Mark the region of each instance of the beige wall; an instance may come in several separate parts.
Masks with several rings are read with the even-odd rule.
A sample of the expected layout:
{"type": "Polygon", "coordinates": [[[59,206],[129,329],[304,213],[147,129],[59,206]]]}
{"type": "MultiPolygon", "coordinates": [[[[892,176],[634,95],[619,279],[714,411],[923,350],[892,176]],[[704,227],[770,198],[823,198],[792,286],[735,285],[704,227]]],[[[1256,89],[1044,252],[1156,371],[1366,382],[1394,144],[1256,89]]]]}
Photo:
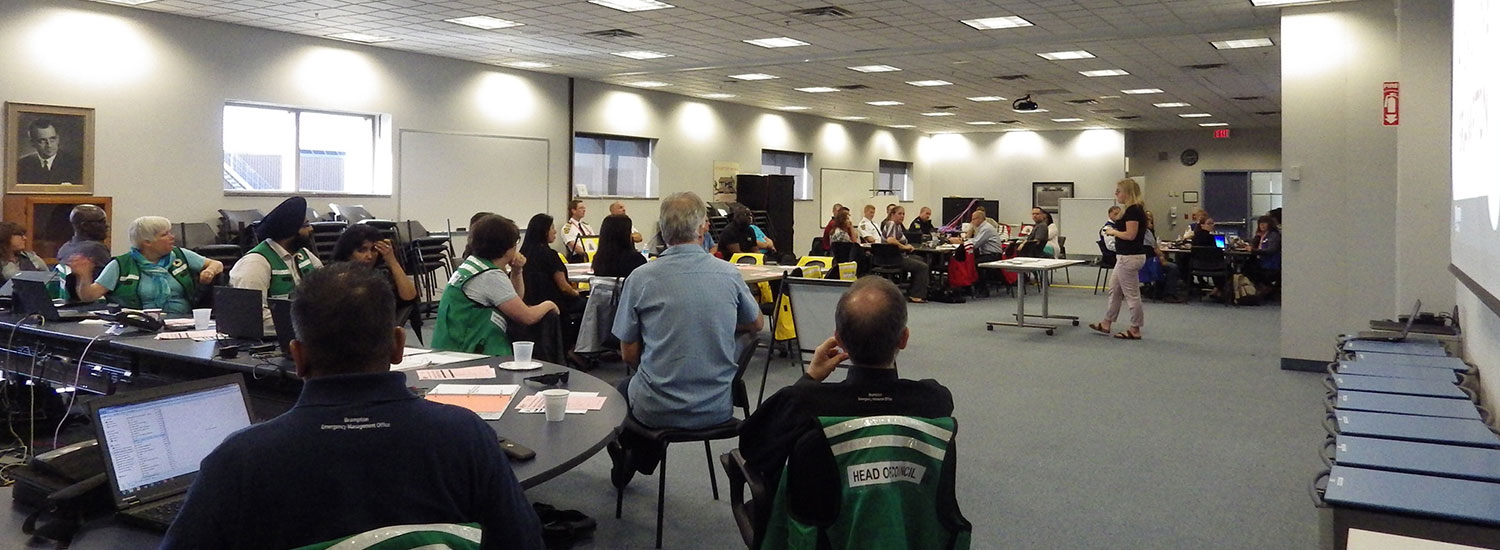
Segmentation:
{"type": "Polygon", "coordinates": [[[1038,132],[1022,131],[937,135],[926,139],[922,146],[922,156],[931,185],[918,196],[920,204],[931,205],[940,213],[941,196],[968,196],[999,200],[999,213],[992,216],[1002,222],[1015,224],[1029,223],[1033,182],[1071,181],[1075,183],[1074,196],[1080,198],[1105,198],[1113,196],[1114,185],[1124,174],[1125,135],[1120,130],[1083,130],[1038,132]]]}
{"type": "Polygon", "coordinates": [[[1164,235],[1179,235],[1186,227],[1185,217],[1199,205],[1183,203],[1183,191],[1200,191],[1203,171],[1231,170],[1276,171],[1281,169],[1281,133],[1279,128],[1256,128],[1252,129],[1232,129],[1230,139],[1213,139],[1211,130],[1155,131],[1130,131],[1126,138],[1126,155],[1129,160],[1130,175],[1143,177],[1145,185],[1146,208],[1154,214],[1159,232],[1164,235]],[[1195,149],[1199,155],[1199,161],[1194,166],[1184,166],[1179,157],[1185,149],[1195,149]],[[1169,215],[1175,206],[1176,218],[1169,215]],[[1158,160],[1164,152],[1166,160],[1158,160]]]}

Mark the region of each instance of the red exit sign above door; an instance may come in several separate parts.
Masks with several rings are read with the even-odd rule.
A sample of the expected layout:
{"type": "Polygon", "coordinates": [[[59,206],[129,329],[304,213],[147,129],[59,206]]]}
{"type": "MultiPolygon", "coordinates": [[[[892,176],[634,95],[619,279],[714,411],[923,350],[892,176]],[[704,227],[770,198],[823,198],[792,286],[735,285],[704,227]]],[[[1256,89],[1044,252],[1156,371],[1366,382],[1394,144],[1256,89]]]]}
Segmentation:
{"type": "Polygon", "coordinates": [[[1230,138],[1230,129],[1224,128],[1226,129],[1218,129],[1214,130],[1213,135],[1214,139],[1225,139],[1230,138]]]}

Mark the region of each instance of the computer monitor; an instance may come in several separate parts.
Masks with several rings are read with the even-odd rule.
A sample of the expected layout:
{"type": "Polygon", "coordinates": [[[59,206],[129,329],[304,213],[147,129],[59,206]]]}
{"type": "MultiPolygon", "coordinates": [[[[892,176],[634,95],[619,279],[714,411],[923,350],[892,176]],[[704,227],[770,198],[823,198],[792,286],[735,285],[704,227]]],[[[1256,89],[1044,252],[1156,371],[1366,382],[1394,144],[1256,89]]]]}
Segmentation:
{"type": "Polygon", "coordinates": [[[224,334],[232,338],[257,340],[265,337],[264,324],[261,307],[262,292],[256,289],[238,288],[218,286],[213,288],[213,314],[215,319],[217,332],[224,334]]]}
{"type": "Polygon", "coordinates": [[[1220,234],[1214,234],[1214,242],[1216,247],[1222,250],[1227,248],[1227,236],[1220,234]]]}

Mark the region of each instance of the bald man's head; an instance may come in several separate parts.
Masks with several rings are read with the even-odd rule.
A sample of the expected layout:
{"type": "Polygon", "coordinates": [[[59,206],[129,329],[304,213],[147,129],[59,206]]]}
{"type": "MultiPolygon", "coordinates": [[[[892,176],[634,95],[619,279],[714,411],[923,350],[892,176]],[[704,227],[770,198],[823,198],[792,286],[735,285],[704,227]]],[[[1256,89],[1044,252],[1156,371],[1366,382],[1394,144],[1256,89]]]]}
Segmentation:
{"type": "Polygon", "coordinates": [[[866,276],[856,281],[838,302],[835,314],[836,338],[855,364],[864,367],[886,367],[893,363],[899,350],[905,347],[907,314],[906,301],[900,290],[888,280],[875,276],[866,276]]]}

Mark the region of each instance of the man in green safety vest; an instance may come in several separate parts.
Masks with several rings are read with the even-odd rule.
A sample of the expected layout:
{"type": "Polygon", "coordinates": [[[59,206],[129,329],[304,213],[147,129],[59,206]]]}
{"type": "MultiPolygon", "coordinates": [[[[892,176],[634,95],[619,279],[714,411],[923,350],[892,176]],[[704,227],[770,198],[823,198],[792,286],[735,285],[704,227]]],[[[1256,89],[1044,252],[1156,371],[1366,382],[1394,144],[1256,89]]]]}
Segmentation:
{"type": "Polygon", "coordinates": [[[971,527],[959,510],[954,492],[953,401],[950,391],[934,380],[904,380],[897,375],[895,359],[908,340],[906,300],[900,290],[886,279],[870,276],[858,279],[840,299],[835,310],[835,335],[818,346],[803,378],[772,396],[741,425],[740,448],[750,474],[777,492],[757,500],[756,548],[814,548],[821,537],[835,548],[967,548],[971,527]],[[859,446],[848,442],[871,437],[873,441],[920,442],[906,447],[882,445],[859,446]],[[843,382],[822,383],[845,360],[852,363],[843,382]],[[814,474],[783,476],[790,462],[816,469],[814,474]]]}
{"type": "Polygon", "coordinates": [[[261,241],[230,269],[230,285],[237,288],[249,288],[261,291],[263,296],[263,317],[269,320],[269,309],[265,307],[265,299],[288,299],[303,276],[322,266],[321,260],[311,251],[311,227],[306,219],[306,199],[292,196],[281,203],[260,221],[256,231],[261,241]]]}

